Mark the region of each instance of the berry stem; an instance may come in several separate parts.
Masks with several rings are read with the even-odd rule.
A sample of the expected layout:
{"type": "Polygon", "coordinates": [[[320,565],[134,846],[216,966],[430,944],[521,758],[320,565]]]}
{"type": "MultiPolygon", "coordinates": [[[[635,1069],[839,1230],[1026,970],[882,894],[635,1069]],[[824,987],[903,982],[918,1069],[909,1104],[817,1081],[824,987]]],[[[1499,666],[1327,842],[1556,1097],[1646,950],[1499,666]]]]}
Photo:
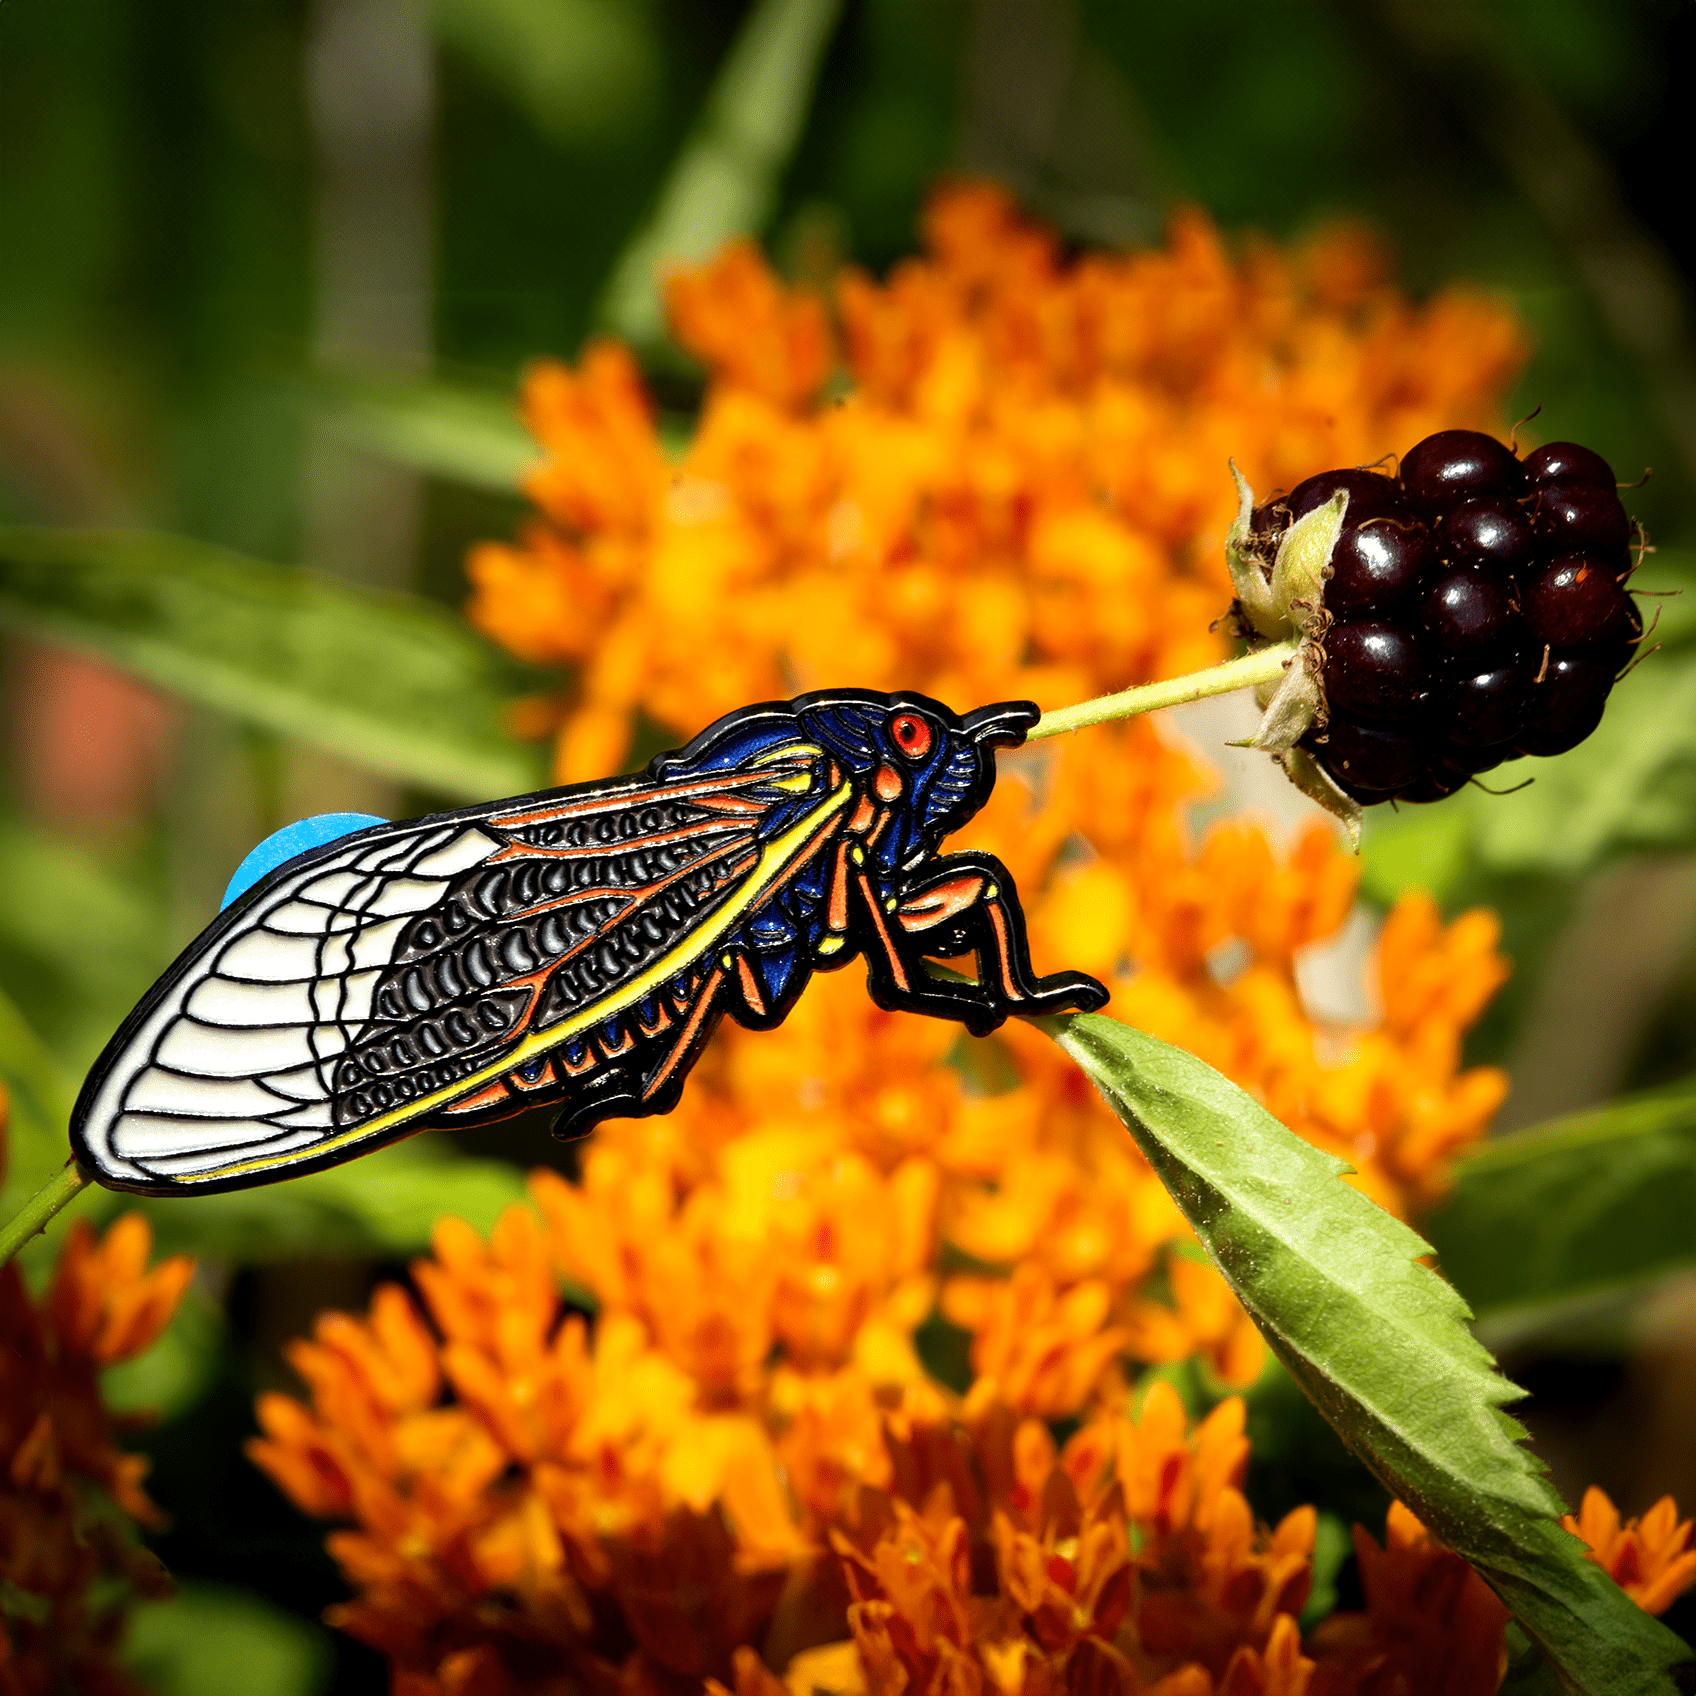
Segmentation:
{"type": "Polygon", "coordinates": [[[1291,639],[1191,674],[1135,687],[1045,713],[1027,733],[1026,742],[1034,741],[1244,688],[1280,681],[1298,643],[1291,639]]]}
{"type": "Polygon", "coordinates": [[[51,1219],[92,1182],[92,1176],[73,1159],[0,1229],[0,1266],[8,1263],[32,1237],[44,1229],[51,1219]]]}

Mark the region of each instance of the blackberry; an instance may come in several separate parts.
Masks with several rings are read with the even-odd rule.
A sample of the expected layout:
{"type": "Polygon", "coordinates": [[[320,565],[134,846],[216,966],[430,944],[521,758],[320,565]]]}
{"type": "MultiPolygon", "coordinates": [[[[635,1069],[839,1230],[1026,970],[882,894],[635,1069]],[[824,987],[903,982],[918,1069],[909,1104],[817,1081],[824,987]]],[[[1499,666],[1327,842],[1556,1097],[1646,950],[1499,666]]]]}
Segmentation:
{"type": "Polygon", "coordinates": [[[1329,776],[1358,802],[1439,800],[1509,757],[1563,753],[1587,737],[1600,721],[1608,693],[1642,636],[1642,623],[1630,593],[1632,527],[1606,460],[1576,443],[1550,443],[1521,459],[1491,436],[1454,429],[1428,437],[1404,455],[1395,478],[1369,468],[1325,472],[1253,510],[1249,528],[1269,540],[1344,488],[1350,495],[1343,528],[1331,554],[1321,675],[1330,721],[1301,740],[1329,776]]]}
{"type": "Polygon", "coordinates": [[[1525,625],[1534,642],[1562,650],[1594,646],[1616,647],[1620,642],[1634,640],[1639,631],[1635,606],[1623,584],[1629,568],[1623,570],[1604,554],[1562,554],[1526,581],[1523,593],[1525,625]]]}

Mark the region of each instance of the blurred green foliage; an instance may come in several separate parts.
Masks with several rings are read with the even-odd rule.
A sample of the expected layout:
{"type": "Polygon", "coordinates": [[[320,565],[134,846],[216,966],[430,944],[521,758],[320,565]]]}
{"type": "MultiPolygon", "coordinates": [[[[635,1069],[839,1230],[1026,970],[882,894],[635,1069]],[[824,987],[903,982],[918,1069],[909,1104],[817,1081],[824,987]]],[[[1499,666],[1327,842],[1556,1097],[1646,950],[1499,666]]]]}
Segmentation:
{"type": "Polygon", "coordinates": [[[171,1600],[141,1607],[131,1624],[128,1637],[131,1665],[151,1688],[178,1696],[226,1696],[238,1689],[248,1696],[314,1696],[326,1687],[332,1659],[328,1632],[244,1589],[199,1581],[186,1586],[171,1600]]]}
{"type": "MultiPolygon", "coordinates": [[[[341,281],[328,183],[371,166],[384,107],[376,86],[365,142],[334,131],[319,61],[334,0],[5,1],[0,21],[0,524],[0,620],[106,657],[200,708],[148,816],[120,838],[52,829],[30,806],[21,750],[0,803],[0,1063],[13,1103],[6,1209],[59,1164],[67,1106],[92,1053],[215,901],[225,837],[278,822],[279,772],[309,744],[363,768],[395,812],[537,782],[537,754],[503,733],[503,707],[534,682],[493,658],[456,618],[464,544],[511,527],[527,449],[508,402],[521,365],[615,323],[638,335],[676,436],[698,397],[688,363],[655,339],[642,268],[748,226],[792,267],[826,248],[880,269],[911,248],[924,189],[948,169],[996,174],[1078,242],[1153,240],[1172,203],[1198,201],[1228,228],[1290,237],[1338,214],[1374,222],[1416,290],[1463,279],[1509,294],[1536,340],[1515,407],[1655,477],[1631,498],[1658,548],[1643,579],[1669,591],[1696,584],[1696,366],[1688,304],[1696,236],[1663,175],[1683,154],[1696,23],[1674,0],[1372,0],[1202,0],[1182,8],[1010,0],[519,0],[356,1],[388,28],[424,32],[410,186],[429,211],[423,243],[365,290],[341,281]],[[328,331],[389,289],[418,294],[424,343],[352,358],[328,331]],[[390,592],[334,580],[336,527],[401,560],[390,592]],[[1628,258],[1646,253],[1672,312],[1629,314],[1628,258]],[[396,521],[383,531],[344,489],[385,476],[396,521]],[[1563,199],[1538,160],[1579,161],[1563,199]]],[[[239,1459],[255,1385],[276,1375],[277,1313],[324,1272],[341,1302],[424,1246],[431,1218],[450,1207],[483,1228],[521,1188],[520,1167],[431,1138],[288,1186],[149,1208],[162,1246],[203,1254],[224,1282],[187,1305],[166,1340],[111,1388],[170,1415],[149,1441],[178,1524],[159,1547],[190,1587],[137,1623],[136,1660],[165,1696],[242,1686],[268,1694],[381,1689],[375,1658],[308,1623],[337,1590],[316,1538],[239,1459]]],[[[1477,1058],[1513,1058],[1543,1008],[1553,941],[1607,867],[1696,857],[1696,596],[1662,602],[1661,652],[1619,689],[1602,732],[1522,791],[1372,819],[1364,867],[1369,898],[1430,886],[1449,909],[1485,900],[1499,909],[1517,977],[1473,1039],[1477,1058]]],[[[1474,1156],[1431,1228],[1460,1290],[1519,1336],[1556,1335],[1571,1301],[1695,1261],[1687,1094],[1676,1092],[1505,1141],[1474,1156]],[[1503,1226],[1536,1213],[1535,1242],[1503,1226]]],[[[1614,1082],[1651,1081],[1696,1064],[1696,964],[1677,937],[1614,1082]]],[[[1339,1457],[1307,1462],[1301,1412],[1270,1391],[1255,1401],[1257,1467],[1310,1478],[1337,1564],[1362,1477],[1339,1457]]],[[[514,1134],[522,1160],[569,1162],[569,1152],[514,1134]]]]}

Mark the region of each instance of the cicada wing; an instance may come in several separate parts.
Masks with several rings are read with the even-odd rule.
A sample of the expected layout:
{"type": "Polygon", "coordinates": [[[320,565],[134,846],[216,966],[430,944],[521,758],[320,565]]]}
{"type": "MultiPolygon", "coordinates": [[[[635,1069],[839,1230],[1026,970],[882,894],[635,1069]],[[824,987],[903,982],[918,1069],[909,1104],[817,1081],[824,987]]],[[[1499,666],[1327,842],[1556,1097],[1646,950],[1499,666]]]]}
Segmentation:
{"type": "Polygon", "coordinates": [[[369,1021],[373,996],[409,924],[441,903],[455,879],[496,856],[504,844],[476,822],[376,828],[277,874],[210,928],[145,1000],[97,1063],[78,1102],[71,1133],[78,1153],[109,1185],[140,1190],[222,1187],[261,1180],[274,1169],[307,1167],[345,1156],[362,1134],[338,1115],[337,1066],[369,1021]]]}
{"type": "Polygon", "coordinates": [[[455,1104],[483,1099],[505,1075],[552,1049],[585,1042],[681,974],[832,829],[849,795],[845,785],[801,798],[791,786],[794,767],[763,757],[760,767],[659,784],[625,781],[593,791],[537,796],[403,825],[374,828],[282,868],[210,928],[134,1013],[89,1075],[71,1129],[78,1155],[110,1186],[161,1193],[237,1187],[333,1163],[450,1116],[455,1104]],[[771,831],[773,797],[785,803],[781,829],[771,831]]]}

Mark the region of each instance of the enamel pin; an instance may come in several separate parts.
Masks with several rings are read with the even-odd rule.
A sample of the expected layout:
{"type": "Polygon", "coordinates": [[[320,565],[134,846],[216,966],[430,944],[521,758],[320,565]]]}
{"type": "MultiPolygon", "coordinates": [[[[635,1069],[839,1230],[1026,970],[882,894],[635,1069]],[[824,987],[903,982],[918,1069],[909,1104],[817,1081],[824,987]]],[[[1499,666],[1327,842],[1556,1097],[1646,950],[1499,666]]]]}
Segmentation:
{"type": "Polygon", "coordinates": [[[332,1165],[419,1130],[490,1122],[540,1104],[558,1104],[557,1134],[579,1135],[604,1118],[666,1113],[720,1016],[763,1031],[782,1023],[812,972],[863,957],[877,1004],[954,1020],[982,1035],[1012,1014],[1097,1009],[1107,991],[1081,972],[1033,976],[1016,892],[1002,864],[984,853],[938,854],[939,842],[978,811],[995,783],[994,748],[1018,746],[1039,715],[1030,702],[999,703],[961,718],[926,696],[837,689],[736,711],[640,773],[392,824],[377,822],[285,860],[240,895],[170,968],[107,1046],[83,1087],[71,1123],[75,1155],[104,1185],[143,1193],[176,1194],[250,1186],[332,1165]],[[935,978],[922,961],[975,953],[977,982],[935,978]]]}

